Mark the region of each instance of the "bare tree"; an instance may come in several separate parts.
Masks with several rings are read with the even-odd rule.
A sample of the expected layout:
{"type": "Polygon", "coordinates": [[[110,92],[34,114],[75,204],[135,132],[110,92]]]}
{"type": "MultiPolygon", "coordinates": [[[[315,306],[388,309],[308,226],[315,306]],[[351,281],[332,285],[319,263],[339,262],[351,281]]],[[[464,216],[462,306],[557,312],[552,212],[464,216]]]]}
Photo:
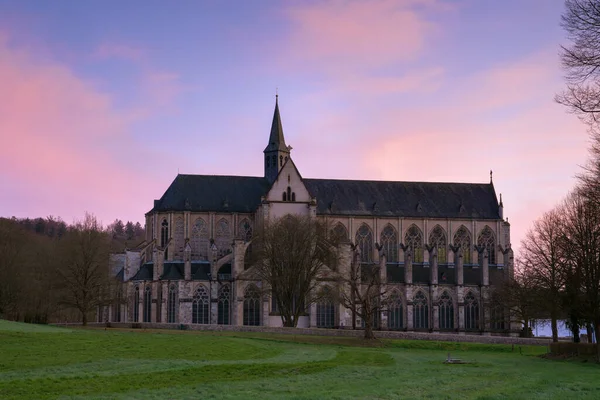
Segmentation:
{"type": "Polygon", "coordinates": [[[568,107],[570,111],[576,114],[593,129],[597,127],[600,115],[600,0],[565,0],[565,10],[562,16],[561,24],[567,33],[567,37],[571,41],[570,45],[562,46],[561,58],[564,69],[566,73],[567,89],[556,97],[558,102],[568,107]]]}
{"type": "Polygon", "coordinates": [[[575,312],[585,320],[593,323],[596,333],[596,339],[600,341],[600,206],[577,191],[567,198],[565,205],[565,212],[566,222],[564,230],[564,250],[570,266],[566,281],[567,293],[575,293],[578,300],[575,312]]]}
{"type": "MultiPolygon", "coordinates": [[[[360,263],[360,255],[357,246],[350,244],[352,254],[349,271],[341,271],[338,275],[338,283],[340,287],[339,294],[339,302],[346,308],[352,310],[354,320],[356,315],[362,319],[364,326],[364,338],[369,340],[375,338],[374,332],[375,324],[386,305],[386,296],[385,285],[382,285],[381,278],[381,268],[379,263],[360,263]]],[[[355,320],[352,327],[355,327],[355,320]]]]}
{"type": "Polygon", "coordinates": [[[109,277],[108,260],[109,238],[93,215],[87,214],[83,220],[78,222],[73,225],[61,242],[61,261],[57,269],[60,278],[61,296],[60,302],[66,306],[75,308],[80,312],[83,324],[86,325],[88,321],[88,314],[93,311],[99,306],[109,304],[112,299],[114,280],[109,277]]]}
{"type": "Polygon", "coordinates": [[[501,310],[505,311],[508,316],[511,323],[522,324],[523,328],[522,336],[527,337],[531,337],[530,328],[533,321],[540,312],[540,292],[533,274],[518,263],[513,279],[508,278],[498,286],[494,288],[491,294],[489,303],[490,309],[501,310]]]}
{"type": "Polygon", "coordinates": [[[252,273],[259,279],[266,283],[271,295],[274,299],[284,327],[296,327],[300,316],[306,313],[306,307],[315,301],[318,292],[316,288],[323,272],[337,269],[338,250],[335,237],[329,234],[328,223],[308,216],[288,215],[265,224],[252,241],[253,250],[251,254],[253,268],[252,273]]]}
{"type": "Polygon", "coordinates": [[[564,272],[565,264],[561,244],[563,236],[563,220],[561,210],[555,209],[546,213],[540,218],[534,222],[533,228],[529,230],[521,244],[521,264],[539,291],[540,308],[549,313],[551,321],[552,338],[554,342],[558,342],[558,330],[557,321],[560,317],[562,302],[562,292],[564,288],[564,272]]]}
{"type": "Polygon", "coordinates": [[[2,218],[0,221],[0,314],[10,319],[19,319],[19,310],[20,296],[22,292],[22,276],[24,272],[21,264],[26,246],[26,241],[25,232],[15,222],[2,218]]]}

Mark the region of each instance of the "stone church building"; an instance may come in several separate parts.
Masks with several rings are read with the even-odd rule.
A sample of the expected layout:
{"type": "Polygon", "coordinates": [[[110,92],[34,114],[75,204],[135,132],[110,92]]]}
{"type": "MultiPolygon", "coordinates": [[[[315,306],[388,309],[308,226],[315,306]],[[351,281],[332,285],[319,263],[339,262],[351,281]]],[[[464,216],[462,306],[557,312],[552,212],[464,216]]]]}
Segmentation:
{"type": "MultiPolygon", "coordinates": [[[[381,279],[390,298],[389,304],[374,321],[378,329],[415,331],[502,334],[509,333],[509,322],[502,311],[487,306],[490,288],[512,274],[513,265],[509,223],[503,219],[503,201],[498,202],[492,180],[488,183],[451,183],[309,179],[303,178],[291,156],[291,147],[286,144],[277,100],[271,129],[264,155],[264,177],[179,174],[146,215],[146,240],[135,249],[111,256],[112,271],[123,281],[123,301],[99,313],[101,320],[124,322],[188,324],[215,324],[281,326],[276,304],[263,289],[265,285],[250,278],[251,266],[245,260],[255,227],[265,221],[292,213],[329,219],[336,233],[356,245],[356,256],[361,265],[380,264],[381,279]]],[[[299,327],[343,328],[352,326],[353,313],[325,295],[315,304],[311,304],[299,321],[299,327]]],[[[324,280],[319,284],[324,293],[336,291],[330,281],[324,280]]],[[[345,257],[347,264],[353,257],[345,257]]]]}

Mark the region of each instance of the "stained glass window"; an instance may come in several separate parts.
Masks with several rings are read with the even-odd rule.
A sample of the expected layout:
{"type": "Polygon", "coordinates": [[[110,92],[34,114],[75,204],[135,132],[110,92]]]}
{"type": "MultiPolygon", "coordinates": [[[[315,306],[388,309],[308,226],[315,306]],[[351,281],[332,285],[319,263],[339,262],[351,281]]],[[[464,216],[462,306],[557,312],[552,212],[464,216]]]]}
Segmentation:
{"type": "MultiPolygon", "coordinates": [[[[482,248],[487,250],[488,256],[488,265],[496,264],[496,242],[494,233],[489,226],[486,225],[479,235],[477,241],[478,247],[482,248]]],[[[479,265],[483,265],[483,251],[479,253],[479,265]]]]}
{"type": "Polygon", "coordinates": [[[386,256],[386,260],[389,262],[398,262],[398,240],[395,229],[391,225],[387,225],[383,230],[381,234],[380,243],[386,256]]]}
{"type": "Polygon", "coordinates": [[[439,328],[442,330],[449,330],[454,329],[454,312],[453,303],[452,299],[446,291],[444,291],[441,296],[439,302],[439,328]]]}
{"type": "Polygon", "coordinates": [[[410,250],[413,255],[413,262],[418,263],[423,263],[423,239],[422,234],[420,230],[417,226],[413,224],[408,229],[405,235],[405,246],[410,250]]]}
{"type": "Polygon", "coordinates": [[[243,310],[243,325],[256,326],[260,326],[261,302],[259,292],[255,286],[251,285],[246,289],[244,297],[243,310]]]}
{"type": "Polygon", "coordinates": [[[471,257],[472,253],[471,246],[471,239],[470,234],[466,227],[463,224],[457,231],[454,236],[454,246],[460,248],[459,252],[462,252],[463,258],[463,264],[471,264],[471,257]]]}
{"type": "Polygon", "coordinates": [[[373,235],[371,230],[367,225],[363,223],[359,228],[356,234],[356,243],[360,252],[360,261],[363,263],[371,263],[373,260],[373,235]]]}
{"type": "Polygon", "coordinates": [[[192,304],[192,324],[209,324],[209,297],[207,292],[204,286],[199,286],[196,290],[193,297],[192,304]]]}
{"type": "Polygon", "coordinates": [[[429,244],[431,248],[435,247],[437,251],[437,258],[438,264],[443,264],[447,263],[447,244],[446,233],[440,225],[436,225],[432,231],[429,238],[429,244]]]}

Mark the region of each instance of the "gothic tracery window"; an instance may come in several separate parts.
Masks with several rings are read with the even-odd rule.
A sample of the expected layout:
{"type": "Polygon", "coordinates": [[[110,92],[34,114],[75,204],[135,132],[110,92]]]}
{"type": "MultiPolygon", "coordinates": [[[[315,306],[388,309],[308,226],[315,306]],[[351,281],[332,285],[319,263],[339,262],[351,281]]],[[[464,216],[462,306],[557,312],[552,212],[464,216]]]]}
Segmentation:
{"type": "Polygon", "coordinates": [[[150,285],[145,288],[144,294],[143,315],[143,322],[151,322],[151,313],[152,299],[152,295],[150,285]]]}
{"type": "Polygon", "coordinates": [[[454,246],[460,248],[459,252],[462,252],[463,258],[463,264],[471,264],[471,257],[472,253],[471,246],[471,238],[469,232],[463,224],[457,231],[454,236],[454,246]]]}
{"type": "Polygon", "coordinates": [[[430,247],[435,247],[437,251],[437,258],[438,264],[443,264],[447,263],[447,244],[446,233],[440,225],[436,225],[432,231],[429,238],[429,243],[430,247]]]}
{"type": "Polygon", "coordinates": [[[176,290],[176,286],[172,283],[169,287],[168,297],[167,312],[167,322],[170,323],[175,323],[176,321],[176,297],[177,293],[176,290]]]}
{"type": "Polygon", "coordinates": [[[469,292],[465,298],[465,330],[479,330],[479,305],[477,300],[471,291],[469,292]]]}
{"type": "Polygon", "coordinates": [[[390,297],[388,305],[388,328],[392,330],[398,330],[403,328],[403,307],[401,298],[399,292],[393,292],[390,297]]]}
{"type": "Polygon", "coordinates": [[[140,290],[139,285],[135,287],[134,297],[134,301],[133,318],[134,322],[139,322],[139,316],[140,296],[140,290]]]}
{"type": "Polygon", "coordinates": [[[184,236],[184,221],[182,217],[177,217],[175,221],[174,230],[173,234],[174,246],[174,260],[183,260],[184,236]]]}
{"type": "Polygon", "coordinates": [[[244,296],[243,309],[243,325],[254,326],[260,326],[261,303],[260,295],[258,289],[253,285],[249,285],[246,289],[244,296]]]}
{"type": "Polygon", "coordinates": [[[445,290],[440,297],[439,304],[439,328],[442,330],[450,330],[454,328],[454,312],[453,303],[452,299],[445,290]]]}
{"type": "Polygon", "coordinates": [[[199,286],[196,290],[193,297],[192,304],[192,324],[209,324],[209,298],[208,294],[206,290],[203,286],[199,286]]]}
{"type": "Polygon", "coordinates": [[[427,298],[425,296],[422,291],[418,291],[413,298],[413,326],[415,330],[421,330],[429,328],[429,310],[427,298]]]}
{"type": "Polygon", "coordinates": [[[317,310],[317,328],[333,328],[335,325],[335,309],[333,301],[330,295],[330,291],[329,287],[324,287],[322,290],[322,295],[319,301],[316,306],[317,310]]]}
{"type": "Polygon", "coordinates": [[[223,256],[229,253],[230,249],[231,239],[229,224],[226,219],[223,218],[217,223],[215,231],[215,245],[217,246],[219,257],[223,256]]]}
{"type": "Polygon", "coordinates": [[[345,226],[340,222],[338,222],[333,228],[331,234],[332,236],[332,240],[337,243],[343,242],[347,242],[348,240],[348,232],[345,226]]]}
{"type": "Polygon", "coordinates": [[[398,241],[395,229],[391,225],[387,225],[383,230],[381,234],[380,243],[386,256],[387,262],[398,263],[398,241]]]}
{"type": "MultiPolygon", "coordinates": [[[[486,225],[481,232],[478,237],[477,243],[480,248],[487,250],[488,256],[488,264],[491,265],[496,264],[496,242],[494,233],[489,226],[486,225]]],[[[483,265],[483,251],[479,253],[479,265],[483,265]]]]}
{"type": "Polygon", "coordinates": [[[408,229],[405,235],[405,245],[411,252],[413,256],[413,262],[418,263],[423,263],[423,239],[422,234],[420,230],[417,226],[413,224],[408,229]]]}
{"type": "Polygon", "coordinates": [[[163,219],[161,226],[161,247],[163,248],[167,245],[169,237],[168,229],[168,225],[169,225],[166,219],[163,219]]]}
{"type": "Polygon", "coordinates": [[[371,263],[373,260],[373,235],[371,230],[368,225],[363,223],[359,228],[356,234],[356,244],[359,250],[360,254],[360,259],[361,263],[371,263]]]}
{"type": "Polygon", "coordinates": [[[230,325],[230,296],[231,290],[229,285],[224,285],[220,287],[218,295],[218,319],[217,323],[224,325],[230,325]]]}
{"type": "Polygon", "coordinates": [[[248,242],[252,239],[252,235],[253,231],[252,226],[249,220],[245,218],[239,224],[239,236],[244,242],[248,242]]]}
{"type": "Polygon", "coordinates": [[[208,226],[205,221],[201,218],[197,218],[194,223],[192,227],[191,234],[191,238],[192,258],[197,259],[208,259],[209,233],[208,226]]]}

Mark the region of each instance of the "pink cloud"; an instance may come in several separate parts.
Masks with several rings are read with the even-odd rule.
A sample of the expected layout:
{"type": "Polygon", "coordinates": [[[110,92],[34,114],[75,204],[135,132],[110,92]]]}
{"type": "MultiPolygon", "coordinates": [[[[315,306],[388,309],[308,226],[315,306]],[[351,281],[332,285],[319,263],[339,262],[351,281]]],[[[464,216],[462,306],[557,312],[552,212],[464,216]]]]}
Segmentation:
{"type": "Polygon", "coordinates": [[[292,24],[292,33],[286,45],[285,62],[291,66],[295,65],[304,69],[311,64],[315,64],[320,68],[330,66],[330,72],[338,74],[350,70],[377,67],[398,61],[414,60],[422,51],[427,38],[435,32],[435,25],[425,19],[421,12],[423,8],[448,8],[438,1],[397,1],[383,0],[357,1],[336,0],[327,2],[311,2],[296,3],[286,10],[292,24]]]}
{"type": "MultiPolygon", "coordinates": [[[[424,110],[385,110],[370,129],[378,135],[369,137],[369,143],[377,142],[367,153],[363,166],[372,178],[404,180],[487,182],[489,168],[495,171],[495,190],[504,194],[505,214],[512,222],[512,247],[519,248],[520,241],[535,218],[559,203],[576,182],[574,178],[586,158],[587,138],[585,126],[552,101],[553,95],[563,84],[550,58],[541,55],[483,72],[463,82],[461,95],[451,98],[449,102],[424,110]]],[[[361,149],[369,149],[369,144],[357,143],[361,149]]]]}
{"type": "Polygon", "coordinates": [[[0,196],[1,209],[22,209],[24,214],[19,216],[43,216],[49,214],[61,216],[67,220],[82,216],[85,211],[94,212],[106,222],[118,216],[131,216],[138,219],[151,207],[151,199],[157,194],[150,189],[157,184],[133,172],[130,160],[121,158],[124,149],[132,151],[131,157],[142,156],[144,151],[128,135],[133,119],[128,111],[117,109],[109,96],[98,91],[93,85],[75,76],[70,69],[56,62],[42,62],[26,52],[11,48],[6,40],[0,40],[0,90],[4,99],[0,104],[0,137],[3,144],[0,148],[0,178],[4,184],[17,189],[9,193],[5,191],[0,196]],[[136,198],[144,199],[142,205],[135,203],[136,198]],[[21,208],[25,202],[31,206],[21,208]]]}

